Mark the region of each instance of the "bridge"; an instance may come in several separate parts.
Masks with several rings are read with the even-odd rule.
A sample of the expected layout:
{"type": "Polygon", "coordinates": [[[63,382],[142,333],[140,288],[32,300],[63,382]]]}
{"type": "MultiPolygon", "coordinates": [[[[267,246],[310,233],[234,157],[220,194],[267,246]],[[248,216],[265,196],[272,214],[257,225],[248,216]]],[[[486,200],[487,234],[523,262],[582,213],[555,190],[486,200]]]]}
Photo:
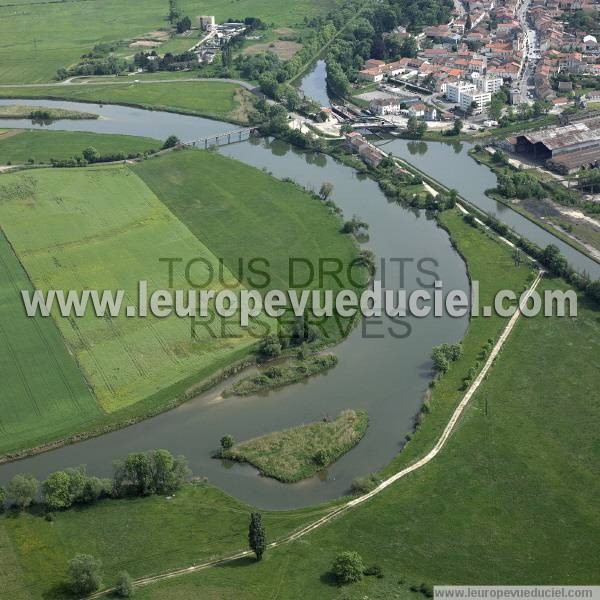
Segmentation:
{"type": "Polygon", "coordinates": [[[246,140],[257,130],[257,127],[248,127],[206,137],[194,140],[184,142],[181,144],[185,146],[202,147],[207,149],[211,146],[223,146],[246,140]]]}

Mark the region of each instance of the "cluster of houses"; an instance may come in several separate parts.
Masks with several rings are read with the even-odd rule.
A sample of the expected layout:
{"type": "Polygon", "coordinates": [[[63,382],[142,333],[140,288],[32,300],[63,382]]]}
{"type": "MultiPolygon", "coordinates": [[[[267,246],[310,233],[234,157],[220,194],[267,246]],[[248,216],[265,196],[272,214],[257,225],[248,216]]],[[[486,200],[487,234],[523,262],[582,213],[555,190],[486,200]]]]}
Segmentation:
{"type": "Polygon", "coordinates": [[[587,0],[531,0],[529,12],[531,23],[539,38],[541,59],[536,70],[535,79],[536,95],[540,98],[559,104],[565,102],[564,94],[570,92],[573,87],[567,82],[563,82],[556,91],[551,85],[551,78],[561,72],[570,74],[600,76],[600,46],[596,37],[569,25],[568,14],[573,11],[596,12],[599,8],[598,4],[587,0]]]}
{"type": "MultiPolygon", "coordinates": [[[[377,60],[368,60],[358,75],[361,81],[378,82],[390,77],[404,79],[431,91],[444,94],[463,109],[470,108],[478,112],[490,101],[491,95],[504,84],[510,86],[521,77],[527,52],[527,35],[519,18],[520,0],[464,0],[465,16],[456,15],[446,24],[426,28],[416,37],[420,47],[416,57],[402,59],[387,63],[377,60]]],[[[565,69],[571,72],[600,75],[598,60],[600,48],[595,37],[583,32],[566,31],[562,18],[565,11],[590,8],[597,11],[594,0],[531,0],[528,13],[531,25],[539,35],[542,58],[536,74],[537,95],[541,98],[553,100],[557,94],[551,88],[549,80],[552,74],[565,69]]],[[[400,27],[385,35],[403,38],[409,35],[404,28],[400,27]]],[[[391,104],[381,110],[393,111],[391,104]]]]}

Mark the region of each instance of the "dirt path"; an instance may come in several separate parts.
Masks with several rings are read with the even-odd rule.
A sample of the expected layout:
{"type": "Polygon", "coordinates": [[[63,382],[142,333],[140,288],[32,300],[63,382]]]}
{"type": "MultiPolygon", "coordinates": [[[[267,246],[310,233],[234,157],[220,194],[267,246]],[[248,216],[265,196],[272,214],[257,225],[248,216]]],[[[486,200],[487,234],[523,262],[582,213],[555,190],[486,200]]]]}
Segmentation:
{"type": "MultiPolygon", "coordinates": [[[[279,546],[299,539],[311,532],[328,523],[341,514],[369,500],[403,477],[423,467],[436,457],[446,444],[456,425],[468,404],[491,368],[501,349],[511,333],[521,314],[521,307],[525,305],[531,294],[540,282],[543,273],[541,269],[521,302],[518,309],[510,319],[492,350],[483,367],[464,395],[434,446],[425,456],[386,479],[370,492],[347,502],[329,512],[322,517],[299,530],[281,539],[268,544],[268,548],[275,548],[279,546]]],[[[157,575],[138,579],[134,581],[135,586],[143,586],[177,577],[186,574],[203,570],[237,560],[253,554],[249,549],[228,556],[203,562],[188,567],[157,575]]],[[[87,598],[97,598],[113,591],[112,587],[87,598]]]]}

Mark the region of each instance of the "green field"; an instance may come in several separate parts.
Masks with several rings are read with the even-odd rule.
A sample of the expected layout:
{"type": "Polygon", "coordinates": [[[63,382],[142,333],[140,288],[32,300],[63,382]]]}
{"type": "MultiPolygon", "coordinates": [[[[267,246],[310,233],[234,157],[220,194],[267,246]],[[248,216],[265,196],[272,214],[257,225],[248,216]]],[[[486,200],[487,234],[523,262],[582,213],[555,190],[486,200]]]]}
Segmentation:
{"type": "Polygon", "coordinates": [[[321,421],[267,434],[235,445],[231,449],[222,452],[223,457],[242,462],[247,462],[258,468],[263,475],[285,482],[294,482],[312,476],[334,462],[358,443],[365,433],[368,425],[368,414],[364,411],[345,410],[336,419],[329,421],[321,421]]]}
{"type": "MultiPolygon", "coordinates": [[[[349,262],[358,252],[352,239],[339,233],[339,222],[322,204],[294,184],[280,181],[262,172],[209,151],[175,152],[131,166],[97,166],[80,169],[39,169],[1,175],[0,222],[38,289],[94,289],[125,290],[125,305],[136,299],[138,279],[148,280],[150,290],[168,287],[168,267],[157,260],[162,257],[224,259],[225,282],[232,286],[239,272],[238,258],[265,256],[271,263],[272,288],[285,282],[289,256],[305,256],[316,261],[320,255],[335,256],[349,262]],[[231,190],[226,184],[227,179],[235,183],[231,190]],[[289,243],[282,251],[282,239],[289,243]]],[[[189,319],[169,318],[95,318],[88,312],[85,317],[70,320],[56,317],[59,328],[104,411],[100,410],[87,391],[91,413],[68,413],[69,401],[63,393],[64,411],[40,420],[34,403],[21,403],[13,416],[12,398],[3,400],[7,410],[0,413],[5,430],[0,452],[18,450],[78,432],[116,425],[160,411],[185,398],[186,393],[234,362],[247,358],[255,341],[244,329],[241,338],[211,337],[206,327],[196,327],[197,339],[192,341],[189,319]]],[[[188,290],[182,266],[175,269],[175,287],[188,290]]],[[[46,388],[33,390],[37,404],[44,396],[46,388]]],[[[224,329],[232,335],[240,328],[227,322],[224,329]]],[[[48,149],[56,133],[34,132],[46,136],[48,149]]],[[[19,335],[25,354],[30,341],[19,335]]],[[[203,274],[195,266],[190,275],[197,278],[203,274]]],[[[13,310],[20,308],[19,297],[13,298],[13,310]]],[[[109,145],[113,136],[97,136],[109,145]]],[[[22,319],[26,332],[33,321],[22,319]]],[[[221,284],[215,279],[210,287],[218,290],[221,284]]],[[[0,141],[0,146],[25,134],[0,141]]],[[[243,284],[249,272],[244,268],[243,284]]]]}
{"type": "MultiPolygon", "coordinates": [[[[213,487],[201,484],[187,485],[169,499],[163,496],[118,500],[105,500],[93,506],[55,514],[55,522],[49,523],[41,517],[29,514],[0,516],[0,599],[36,598],[62,599],[72,597],[64,588],[67,562],[78,552],[91,553],[103,561],[103,579],[106,586],[113,584],[118,572],[124,569],[136,578],[151,572],[158,573],[235,551],[244,544],[247,537],[250,508],[213,487]]],[[[324,509],[312,508],[298,511],[265,513],[263,519],[272,539],[323,515],[324,509]]]]}
{"type": "MultiPolygon", "coordinates": [[[[289,289],[289,257],[305,258],[317,269],[321,257],[337,257],[347,266],[357,255],[357,249],[351,237],[339,234],[340,222],[338,217],[325,212],[321,202],[315,199],[307,200],[306,192],[294,184],[267,177],[260,171],[215,153],[189,151],[184,153],[170,154],[136,164],[132,168],[181,221],[208,247],[237,275],[247,287],[254,287],[251,280],[263,282],[250,272],[247,264],[250,259],[263,258],[267,260],[270,280],[263,289],[289,289]],[[239,266],[239,259],[244,259],[245,263],[242,273],[239,266]]],[[[343,272],[339,276],[344,285],[340,286],[330,277],[325,278],[326,287],[333,290],[353,288],[343,272]]],[[[331,319],[324,325],[332,338],[341,337],[339,328],[331,319]]],[[[307,287],[313,289],[320,288],[316,279],[307,287]]],[[[305,271],[297,267],[298,278],[303,277],[305,271]]]]}
{"type": "Polygon", "coordinates": [[[48,98],[101,103],[111,103],[133,105],[156,110],[166,110],[245,123],[252,98],[249,92],[235,84],[217,81],[184,81],[173,83],[137,83],[131,81],[103,85],[93,84],[70,85],[49,87],[0,87],[0,98],[48,98]]]}
{"type": "MultiPolygon", "coordinates": [[[[216,258],[181,222],[177,220],[136,175],[125,167],[79,169],[70,171],[46,170],[7,175],[2,184],[7,199],[0,204],[0,216],[6,232],[37,288],[43,290],[124,290],[128,304],[136,301],[138,280],[147,280],[149,291],[169,288],[168,269],[159,260],[165,257],[179,257],[184,261],[202,256],[217,269],[216,258]]],[[[191,340],[189,320],[173,316],[166,318],[130,318],[126,316],[97,318],[89,311],[81,318],[62,318],[55,310],[54,318],[82,368],[102,407],[109,412],[130,405],[198,372],[200,368],[220,363],[222,358],[242,346],[254,343],[252,337],[228,323],[226,329],[231,338],[211,339],[206,329],[199,330],[199,339],[191,340]]],[[[188,290],[182,270],[176,270],[172,288],[188,290]]],[[[226,273],[228,283],[234,279],[226,273]]],[[[223,287],[215,283],[215,290],[223,287]]]]}
{"type": "MultiPolygon", "coordinates": [[[[3,0],[0,4],[0,19],[3,35],[0,45],[0,83],[32,83],[50,81],[54,76],[58,68],[67,67],[75,63],[97,43],[129,40],[170,25],[166,19],[169,4],[164,0],[131,0],[124,2],[117,0],[75,0],[67,2],[39,2],[24,0],[3,0]]],[[[293,3],[283,3],[272,0],[241,0],[234,2],[223,2],[219,0],[181,0],[177,5],[194,20],[196,15],[215,15],[218,22],[230,18],[259,17],[269,24],[290,25],[301,23],[305,15],[311,16],[325,11],[333,5],[332,0],[299,0],[293,3]]],[[[119,53],[132,56],[136,50],[125,43],[119,53]]]]}
{"type": "Polygon", "coordinates": [[[62,160],[80,155],[85,148],[92,147],[96,148],[101,155],[119,152],[127,154],[142,152],[160,148],[161,142],[150,138],[121,135],[99,134],[84,132],[32,130],[15,130],[17,134],[7,137],[0,137],[0,164],[22,164],[32,159],[37,163],[48,163],[52,158],[62,160]]]}
{"type": "Polygon", "coordinates": [[[20,290],[32,290],[31,283],[3,234],[0,231],[0,363],[2,375],[2,393],[0,397],[0,454],[24,443],[39,444],[45,441],[45,433],[52,429],[58,434],[69,430],[74,426],[89,423],[99,416],[100,411],[75,362],[65,347],[59,331],[51,320],[40,318],[29,318],[25,315],[20,295],[20,290]]]}
{"type": "MultiPolygon", "coordinates": [[[[600,482],[597,426],[600,416],[596,390],[600,375],[596,357],[600,351],[599,312],[580,304],[578,318],[522,318],[442,453],[422,470],[398,482],[367,503],[298,541],[269,551],[260,564],[243,561],[181,577],[139,590],[135,596],[143,599],[180,600],[196,597],[216,599],[311,598],[421,598],[409,586],[424,583],[586,584],[599,569],[600,517],[596,508],[600,482]],[[346,549],[359,551],[367,564],[380,563],[385,577],[369,578],[340,590],[327,573],[336,554],[346,549]]],[[[109,565],[106,572],[126,568],[137,577],[191,562],[188,510],[160,518],[174,525],[146,535],[135,523],[153,523],[152,514],[164,499],[123,501],[123,514],[105,512],[112,506],[110,500],[85,510],[60,513],[54,526],[29,514],[4,520],[5,536],[0,535],[0,548],[6,580],[15,582],[7,598],[16,598],[24,583],[37,592],[50,589],[64,576],[64,561],[74,551],[92,551],[109,565]],[[112,536],[122,534],[121,519],[134,518],[131,536],[138,544],[123,541],[124,549],[112,545],[112,536]],[[172,530],[185,532],[171,539],[172,530]],[[135,506],[135,516],[126,509],[135,506]]],[[[436,439],[460,397],[460,380],[475,360],[488,337],[497,335],[506,321],[474,317],[463,343],[464,354],[435,386],[424,423],[385,474],[423,455],[436,439]]],[[[514,267],[509,248],[466,224],[456,212],[445,212],[442,218],[468,262],[471,276],[481,282],[482,302],[488,302],[497,288],[519,289],[526,285],[528,269],[514,267]]],[[[245,547],[246,512],[237,529],[225,521],[193,517],[193,523],[205,523],[209,540],[228,539],[227,550],[245,547]]],[[[266,515],[269,540],[294,527],[286,515],[277,525],[266,515]]],[[[565,285],[552,279],[541,284],[541,290],[565,285]]],[[[197,561],[206,556],[203,544],[193,542],[198,549],[197,561]]]]}

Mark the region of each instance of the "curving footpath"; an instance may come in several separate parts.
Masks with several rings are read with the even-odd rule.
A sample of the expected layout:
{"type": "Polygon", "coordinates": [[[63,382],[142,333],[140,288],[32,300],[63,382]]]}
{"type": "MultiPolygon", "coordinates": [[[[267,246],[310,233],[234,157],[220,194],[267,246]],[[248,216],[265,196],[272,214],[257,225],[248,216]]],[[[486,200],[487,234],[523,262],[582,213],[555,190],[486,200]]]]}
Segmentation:
{"type": "MultiPolygon", "coordinates": [[[[425,456],[386,479],[371,491],[345,503],[329,512],[317,520],[287,536],[267,545],[268,548],[274,548],[302,537],[324,525],[343,513],[361,504],[380,493],[398,480],[423,467],[437,456],[447,442],[463,412],[476,391],[485,378],[491,367],[522,313],[521,308],[525,305],[542,278],[544,271],[541,269],[530,287],[522,298],[517,311],[513,314],[493,348],[481,371],[472,383],[456,408],[438,440],[434,446],[425,456]]],[[[154,576],[145,577],[134,581],[134,585],[138,587],[147,585],[234,561],[253,554],[252,550],[245,550],[234,554],[154,576]]],[[[114,587],[86,597],[90,598],[98,598],[114,591],[114,587]]]]}

